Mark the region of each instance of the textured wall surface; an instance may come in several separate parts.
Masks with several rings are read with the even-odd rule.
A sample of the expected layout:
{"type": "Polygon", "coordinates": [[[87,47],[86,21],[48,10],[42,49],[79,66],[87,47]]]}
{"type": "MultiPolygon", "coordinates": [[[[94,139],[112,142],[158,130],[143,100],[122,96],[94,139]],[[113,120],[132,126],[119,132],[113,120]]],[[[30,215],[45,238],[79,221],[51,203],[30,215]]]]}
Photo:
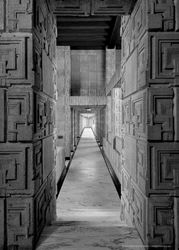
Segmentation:
{"type": "Polygon", "coordinates": [[[57,88],[58,96],[56,106],[56,117],[57,139],[57,145],[59,146],[63,146],[65,150],[65,156],[68,157],[70,156],[71,146],[71,113],[69,101],[70,92],[71,74],[71,54],[70,47],[66,46],[58,46],[57,49],[57,88]]]}
{"type": "Polygon", "coordinates": [[[54,213],[55,206],[54,201],[55,188],[54,165],[53,135],[54,119],[53,109],[54,101],[55,71],[56,73],[55,58],[55,49],[56,33],[55,20],[46,1],[35,1],[34,7],[31,0],[26,0],[22,1],[12,0],[7,1],[1,0],[0,5],[0,109],[0,184],[0,249],[7,247],[10,249],[31,249],[38,237],[45,223],[50,222],[54,213]]]}
{"type": "Polygon", "coordinates": [[[103,140],[103,147],[104,151],[112,166],[119,180],[121,181],[121,174],[122,146],[122,134],[121,130],[122,120],[122,93],[121,88],[117,87],[111,90],[111,94],[107,97],[106,118],[106,122],[105,137],[103,140]]]}
{"type": "Polygon", "coordinates": [[[105,74],[104,75],[105,68],[105,64],[104,51],[100,50],[72,50],[71,54],[72,64],[72,68],[71,89],[71,95],[74,96],[100,96],[104,95],[105,91],[105,78],[104,80],[105,74]]]}
{"type": "MultiPolygon", "coordinates": [[[[150,246],[168,246],[172,249],[178,249],[179,245],[178,198],[179,200],[178,185],[179,141],[178,132],[179,122],[178,118],[179,112],[179,72],[178,68],[179,62],[178,1],[167,0],[165,1],[156,1],[138,0],[134,9],[131,15],[122,17],[121,35],[122,39],[121,62],[121,70],[120,77],[111,77],[115,75],[113,66],[109,64],[109,68],[106,79],[108,97],[106,112],[106,128],[104,142],[104,150],[120,181],[122,186],[122,214],[123,218],[129,218],[136,226],[144,242],[150,246]],[[120,88],[109,89],[117,83],[120,88]]],[[[114,64],[114,55],[108,51],[107,56],[107,60],[114,64]]]]}
{"type": "Polygon", "coordinates": [[[178,96],[178,91],[179,83],[178,79],[179,45],[178,21],[174,11],[178,8],[178,1],[173,1],[169,0],[165,1],[143,1],[139,0],[136,5],[132,15],[123,18],[121,30],[122,40],[122,76],[121,80],[123,93],[123,106],[122,110],[123,122],[123,150],[122,175],[122,201],[124,213],[129,214],[144,241],[150,245],[167,245],[174,249],[178,249],[178,242],[174,239],[178,239],[178,218],[176,212],[178,209],[178,155],[179,151],[178,136],[178,111],[179,107],[178,96]]]}

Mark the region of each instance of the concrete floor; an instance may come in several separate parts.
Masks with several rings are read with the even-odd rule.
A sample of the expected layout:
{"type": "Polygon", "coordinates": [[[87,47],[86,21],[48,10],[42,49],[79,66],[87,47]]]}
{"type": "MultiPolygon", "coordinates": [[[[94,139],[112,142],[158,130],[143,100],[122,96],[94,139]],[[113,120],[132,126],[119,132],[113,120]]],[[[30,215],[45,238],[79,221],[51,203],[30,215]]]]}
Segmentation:
{"type": "Polygon", "coordinates": [[[144,248],[136,230],[131,225],[127,225],[122,221],[120,219],[120,200],[106,166],[91,129],[87,128],[84,131],[71,165],[57,201],[57,220],[52,226],[46,227],[42,234],[38,245],[37,250],[103,250],[144,249],[144,248]]]}

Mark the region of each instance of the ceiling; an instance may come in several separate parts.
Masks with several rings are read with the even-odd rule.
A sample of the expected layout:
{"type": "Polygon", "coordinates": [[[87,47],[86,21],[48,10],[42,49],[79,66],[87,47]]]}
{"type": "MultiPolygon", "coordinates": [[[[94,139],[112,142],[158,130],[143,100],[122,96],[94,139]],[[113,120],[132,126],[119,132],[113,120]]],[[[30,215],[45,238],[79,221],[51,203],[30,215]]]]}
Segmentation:
{"type": "Polygon", "coordinates": [[[105,47],[112,48],[116,47],[119,48],[121,47],[120,29],[121,19],[121,15],[129,14],[134,6],[135,0],[64,0],[55,0],[55,10],[54,12],[57,18],[57,30],[58,28],[57,45],[60,46],[71,46],[71,49],[104,49],[105,47]]]}

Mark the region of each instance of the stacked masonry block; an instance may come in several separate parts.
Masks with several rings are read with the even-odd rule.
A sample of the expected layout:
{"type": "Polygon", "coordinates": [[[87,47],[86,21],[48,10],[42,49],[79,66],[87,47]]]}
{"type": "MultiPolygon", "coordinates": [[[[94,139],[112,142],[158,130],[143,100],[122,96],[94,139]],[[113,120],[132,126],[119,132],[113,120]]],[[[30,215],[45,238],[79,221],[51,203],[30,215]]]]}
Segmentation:
{"type": "Polygon", "coordinates": [[[123,119],[122,124],[123,135],[122,156],[122,205],[123,213],[130,216],[133,222],[136,226],[144,242],[150,246],[168,246],[169,249],[178,249],[179,227],[178,213],[179,187],[179,121],[178,117],[179,113],[179,54],[178,9],[179,1],[165,0],[167,1],[145,0],[138,0],[131,16],[122,17],[121,37],[122,35],[122,47],[121,80],[123,94],[122,101],[122,115],[123,119]]]}
{"type": "Polygon", "coordinates": [[[6,1],[0,0],[0,7],[0,222],[0,249],[32,249],[44,225],[52,220],[55,213],[55,182],[54,141],[54,112],[53,112],[56,75],[55,53],[56,33],[55,19],[50,8],[50,2],[42,1],[22,0],[24,1],[10,0],[6,1]]]}

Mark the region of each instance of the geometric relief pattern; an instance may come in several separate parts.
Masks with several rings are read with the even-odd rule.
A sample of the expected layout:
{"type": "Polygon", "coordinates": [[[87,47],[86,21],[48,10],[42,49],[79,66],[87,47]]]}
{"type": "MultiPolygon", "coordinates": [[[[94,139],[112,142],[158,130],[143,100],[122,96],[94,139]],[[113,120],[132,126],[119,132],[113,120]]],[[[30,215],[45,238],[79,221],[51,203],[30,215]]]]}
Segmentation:
{"type": "Polygon", "coordinates": [[[32,139],[33,127],[32,121],[33,123],[33,113],[32,115],[33,109],[32,96],[32,92],[25,88],[17,88],[17,86],[14,90],[14,88],[10,88],[8,91],[7,98],[7,109],[8,117],[7,140],[15,142],[16,141],[31,141],[32,139]]]}
{"type": "Polygon", "coordinates": [[[159,192],[169,192],[169,191],[179,187],[179,174],[178,170],[179,162],[179,145],[178,143],[172,144],[174,143],[169,143],[165,144],[161,143],[157,143],[155,144],[150,144],[150,156],[151,178],[151,188],[156,191],[159,190],[159,192]]]}
{"type": "Polygon", "coordinates": [[[41,138],[49,135],[53,133],[54,124],[53,103],[53,102],[49,100],[46,96],[39,95],[35,93],[34,96],[34,115],[35,113],[34,120],[34,128],[35,136],[40,139],[41,138]]]}
{"type": "Polygon", "coordinates": [[[42,149],[42,143],[41,141],[37,141],[39,142],[34,143],[33,152],[34,152],[33,156],[34,160],[33,161],[33,167],[34,165],[33,169],[35,182],[35,191],[38,191],[43,182],[43,166],[42,149]]]}
{"type": "Polygon", "coordinates": [[[168,88],[151,88],[153,89],[149,89],[149,117],[150,125],[148,125],[148,136],[149,140],[156,140],[171,141],[174,139],[174,135],[173,120],[174,120],[173,113],[173,98],[174,94],[172,89],[168,88]]]}
{"type": "Polygon", "coordinates": [[[124,128],[124,132],[127,134],[129,134],[136,137],[137,138],[145,138],[146,136],[146,110],[147,112],[146,103],[146,92],[138,92],[138,93],[129,98],[124,99],[123,102],[123,109],[122,116],[124,128]]]}
{"type": "Polygon", "coordinates": [[[19,32],[31,31],[32,27],[32,0],[25,0],[21,1],[17,0],[8,0],[7,17],[7,29],[12,32],[14,32],[21,31],[19,32]]]}
{"type": "Polygon", "coordinates": [[[6,194],[10,194],[27,193],[31,187],[32,176],[32,172],[30,168],[32,164],[32,151],[30,147],[30,145],[14,145],[9,146],[6,144],[1,144],[0,155],[0,195],[5,196],[6,194]]]}
{"type": "Polygon", "coordinates": [[[137,142],[137,148],[136,152],[137,156],[136,157],[137,160],[136,165],[136,182],[138,185],[140,189],[144,194],[146,190],[147,172],[147,143],[145,141],[139,140],[137,142]]]}
{"type": "Polygon", "coordinates": [[[136,5],[132,13],[131,18],[132,19],[128,19],[128,17],[123,16],[122,19],[121,33],[122,39],[122,66],[126,61],[126,60],[132,53],[137,44],[141,39],[141,37],[144,32],[146,28],[147,22],[147,1],[145,0],[141,0],[136,2],[136,5]],[[126,26],[127,23],[127,28],[126,26]]]}
{"type": "Polygon", "coordinates": [[[146,216],[147,210],[147,205],[146,198],[141,194],[142,193],[137,191],[136,187],[134,188],[133,186],[132,191],[132,200],[131,204],[132,210],[132,218],[133,222],[137,228],[139,232],[140,235],[142,235],[142,238],[145,239],[146,237],[146,230],[147,220],[146,216]]]}
{"type": "Polygon", "coordinates": [[[150,197],[149,202],[149,218],[151,218],[151,222],[149,224],[149,243],[151,244],[166,245],[172,245],[174,241],[173,224],[174,213],[173,212],[173,202],[172,198],[163,196],[156,196],[158,195],[150,197]]]}
{"type": "Polygon", "coordinates": [[[174,2],[171,0],[164,0],[166,1],[160,0],[150,0],[148,5],[149,9],[149,29],[154,29],[166,31],[174,30],[174,23],[175,25],[174,18],[174,2]]]}
{"type": "Polygon", "coordinates": [[[42,68],[42,50],[39,38],[38,37],[34,35],[33,38],[33,54],[32,52],[33,58],[33,68],[35,80],[34,83],[36,89],[42,91],[43,89],[43,78],[42,73],[43,75],[42,68]]]}
{"type": "Polygon", "coordinates": [[[126,134],[130,134],[130,130],[131,118],[131,99],[127,98],[128,99],[123,100],[122,107],[122,121],[124,128],[124,133],[126,134]]]}
{"type": "Polygon", "coordinates": [[[150,33],[150,37],[149,38],[151,42],[150,43],[150,49],[149,53],[153,55],[150,62],[151,67],[150,72],[150,82],[157,83],[169,83],[173,82],[174,75],[175,69],[175,63],[176,58],[179,54],[179,40],[178,33],[173,33],[162,32],[160,33],[150,33]]]}
{"type": "Polygon", "coordinates": [[[56,36],[57,32],[56,27],[56,20],[53,15],[49,12],[49,9],[47,5],[50,4],[49,1],[43,0],[37,0],[35,1],[34,2],[34,23],[35,33],[38,38],[38,39],[40,42],[40,44],[47,54],[51,61],[55,63],[56,49],[56,36]]]}
{"type": "Polygon", "coordinates": [[[13,245],[15,246],[20,245],[22,249],[26,249],[28,246],[30,250],[31,249],[33,238],[32,233],[33,235],[33,206],[32,199],[30,198],[23,199],[19,198],[8,198],[7,201],[7,232],[8,230],[7,237],[7,243],[9,247],[13,245]]]}
{"type": "Polygon", "coordinates": [[[133,126],[133,130],[132,134],[137,137],[139,138],[144,137],[146,136],[145,131],[146,133],[146,110],[146,93],[144,92],[140,92],[135,95],[132,96],[131,105],[131,119],[132,125],[130,126],[133,126]]]}
{"type": "Polygon", "coordinates": [[[50,218],[48,217],[52,217],[54,212],[53,207],[51,212],[49,210],[53,203],[55,198],[55,179],[53,171],[46,180],[43,185],[43,186],[40,191],[36,197],[34,201],[35,213],[35,229],[36,237],[37,239],[40,232],[41,232],[45,224],[49,219],[50,222],[50,218]]]}
{"type": "Polygon", "coordinates": [[[18,84],[23,83],[24,85],[27,81],[31,80],[32,74],[31,76],[32,73],[29,68],[32,68],[32,64],[30,52],[31,43],[31,38],[30,36],[26,37],[19,36],[11,37],[7,35],[5,36],[4,34],[4,36],[0,38],[0,86],[8,86],[11,84],[18,84]]]}

